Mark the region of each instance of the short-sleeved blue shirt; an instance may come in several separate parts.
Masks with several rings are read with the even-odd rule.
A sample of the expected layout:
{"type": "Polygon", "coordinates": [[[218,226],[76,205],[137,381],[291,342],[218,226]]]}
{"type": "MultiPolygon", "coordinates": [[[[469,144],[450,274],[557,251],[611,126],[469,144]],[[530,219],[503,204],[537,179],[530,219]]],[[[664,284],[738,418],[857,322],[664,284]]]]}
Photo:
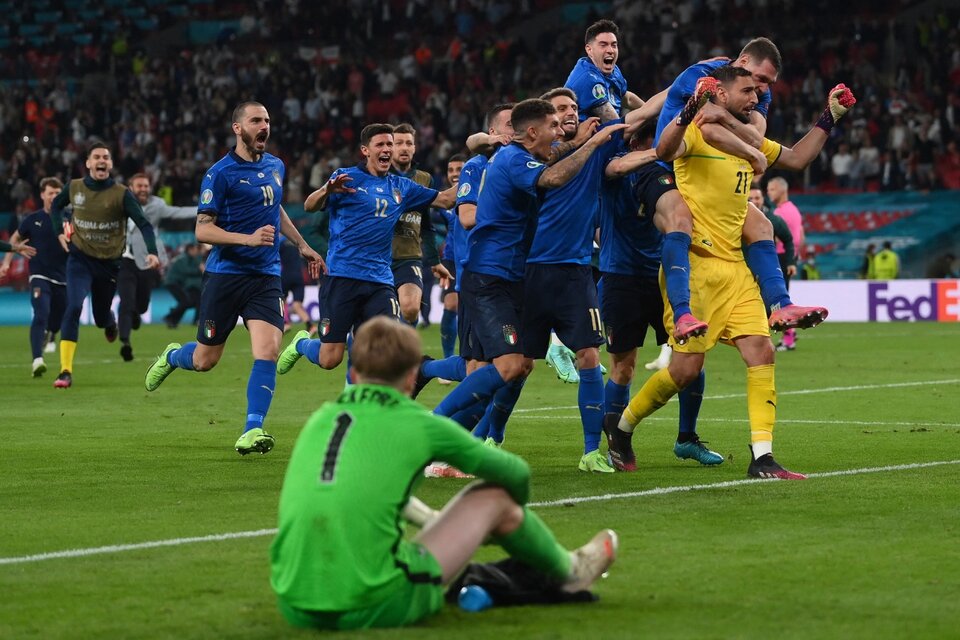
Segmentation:
{"type": "Polygon", "coordinates": [[[590,111],[597,106],[609,101],[616,111],[618,115],[622,115],[621,110],[622,101],[627,91],[627,83],[618,66],[614,66],[613,71],[608,75],[604,74],[588,57],[582,57],[578,61],[569,75],[564,86],[574,91],[579,109],[579,117],[581,122],[590,116],[590,111]]]}
{"type": "Polygon", "coordinates": [[[351,179],[345,186],[355,189],[355,193],[334,193],[328,197],[327,208],[330,218],[330,237],[327,260],[328,275],[393,285],[394,281],[391,268],[394,227],[402,214],[433,202],[438,192],[399,175],[389,174],[381,177],[370,174],[363,165],[334,170],[331,180],[346,173],[351,179]]]}
{"type": "Polygon", "coordinates": [[[466,266],[471,272],[495,276],[510,281],[522,281],[527,257],[536,227],[536,220],[542,199],[537,183],[546,166],[519,143],[511,142],[491,157],[482,178],[477,207],[477,220],[468,240],[468,254],[466,266]]]}
{"type": "Polygon", "coordinates": [[[235,245],[214,245],[206,261],[206,270],[211,273],[236,274],[280,275],[279,245],[280,241],[280,210],[282,201],[285,166],[280,159],[265,152],[258,162],[247,162],[232,150],[207,171],[202,181],[197,214],[215,214],[215,224],[226,231],[248,235],[267,224],[276,227],[275,239],[272,246],[251,247],[235,245]]]}

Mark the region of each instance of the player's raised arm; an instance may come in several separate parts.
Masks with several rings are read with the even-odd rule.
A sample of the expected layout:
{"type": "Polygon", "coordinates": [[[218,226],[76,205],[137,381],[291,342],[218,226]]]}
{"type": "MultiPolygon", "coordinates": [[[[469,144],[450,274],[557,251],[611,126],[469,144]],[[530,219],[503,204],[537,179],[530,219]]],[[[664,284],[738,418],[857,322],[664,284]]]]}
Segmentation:
{"type": "Polygon", "coordinates": [[[617,124],[605,127],[597,131],[577,151],[549,167],[540,176],[536,185],[540,188],[549,189],[563,186],[583,167],[586,161],[595,150],[610,140],[611,136],[618,131],[626,130],[627,124],[617,124]]]}
{"type": "Polygon", "coordinates": [[[828,94],[827,104],[819,119],[807,134],[791,148],[784,147],[776,163],[777,167],[794,170],[801,170],[806,168],[818,155],[837,121],[844,116],[851,107],[856,103],[856,99],[851,90],[841,83],[834,87],[828,94]]]}
{"type": "Polygon", "coordinates": [[[346,184],[353,179],[345,174],[335,174],[321,187],[310,194],[303,205],[306,212],[315,212],[324,208],[329,195],[336,193],[354,193],[356,190],[346,184]]]}
{"type": "Polygon", "coordinates": [[[699,111],[717,91],[718,84],[715,78],[705,77],[698,81],[694,92],[688,100],[685,106],[674,120],[662,132],[656,149],[658,158],[665,161],[671,161],[683,155],[686,146],[683,140],[686,128],[691,124],[699,111]]]}
{"type": "Polygon", "coordinates": [[[621,177],[633,172],[657,159],[657,152],[655,148],[633,151],[612,159],[605,168],[604,174],[606,179],[613,179],[621,177]]]}
{"type": "Polygon", "coordinates": [[[457,192],[457,186],[453,186],[443,191],[439,191],[433,201],[431,202],[430,206],[445,209],[452,208],[456,202],[457,192]]]}
{"type": "Polygon", "coordinates": [[[669,88],[667,88],[655,95],[645,102],[638,108],[632,110],[624,117],[624,122],[629,125],[631,130],[638,128],[648,121],[657,119],[665,103],[669,88]]]}

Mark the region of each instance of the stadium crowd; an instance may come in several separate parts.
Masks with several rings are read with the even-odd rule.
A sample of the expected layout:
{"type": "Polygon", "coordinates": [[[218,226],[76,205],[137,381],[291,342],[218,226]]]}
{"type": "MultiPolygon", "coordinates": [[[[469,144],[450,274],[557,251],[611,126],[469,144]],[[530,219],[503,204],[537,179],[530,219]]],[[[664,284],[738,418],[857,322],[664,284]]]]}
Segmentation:
{"type": "MultiPolygon", "coordinates": [[[[579,56],[583,24],[596,17],[552,0],[528,0],[520,3],[480,0],[308,3],[291,0],[255,10],[242,4],[152,2],[146,7],[44,0],[10,12],[11,21],[0,33],[0,73],[6,80],[0,99],[0,211],[23,213],[37,208],[38,179],[52,174],[65,178],[82,174],[82,146],[90,137],[101,136],[114,146],[120,176],[146,171],[162,194],[177,204],[195,204],[200,172],[223,153],[231,139],[221,117],[237,101],[255,94],[274,115],[274,149],[288,164],[287,202],[299,202],[336,168],[355,162],[356,135],[366,122],[411,121],[418,129],[418,164],[438,176],[444,162],[480,124],[483,110],[490,104],[533,96],[563,80],[559,71],[579,56]]],[[[771,136],[789,143],[804,132],[819,110],[825,87],[840,77],[851,79],[864,106],[850,122],[837,127],[824,153],[804,175],[805,189],[899,189],[960,188],[960,65],[959,10],[950,7],[923,12],[901,1],[847,3],[845,20],[836,20],[826,3],[747,3],[737,0],[614,2],[610,15],[622,25],[620,66],[631,87],[643,97],[661,90],[691,60],[736,53],[745,34],[770,35],[781,47],[785,64],[768,124],[771,136]]]]}

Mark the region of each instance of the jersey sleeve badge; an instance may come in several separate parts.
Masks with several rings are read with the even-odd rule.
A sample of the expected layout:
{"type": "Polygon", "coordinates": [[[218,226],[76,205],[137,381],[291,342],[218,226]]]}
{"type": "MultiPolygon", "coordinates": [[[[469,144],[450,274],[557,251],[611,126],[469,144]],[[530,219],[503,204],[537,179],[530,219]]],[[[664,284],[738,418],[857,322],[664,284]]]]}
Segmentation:
{"type": "Polygon", "coordinates": [[[606,97],[606,89],[603,84],[598,83],[593,86],[592,90],[592,94],[595,99],[601,99],[606,97]]]}
{"type": "Polygon", "coordinates": [[[200,202],[205,205],[211,203],[213,199],[213,193],[211,189],[205,189],[201,195],[200,202]]]}
{"type": "Polygon", "coordinates": [[[471,186],[469,182],[465,182],[460,185],[457,192],[457,197],[463,198],[469,194],[471,190],[471,186]]]}

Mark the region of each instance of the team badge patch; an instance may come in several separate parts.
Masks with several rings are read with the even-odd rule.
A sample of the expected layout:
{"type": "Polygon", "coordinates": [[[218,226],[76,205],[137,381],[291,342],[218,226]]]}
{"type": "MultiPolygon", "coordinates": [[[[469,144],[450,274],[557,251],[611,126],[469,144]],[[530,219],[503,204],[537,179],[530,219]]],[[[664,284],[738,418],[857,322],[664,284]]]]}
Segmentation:
{"type": "Polygon", "coordinates": [[[606,97],[606,89],[603,84],[598,83],[593,86],[592,90],[592,94],[595,99],[600,99],[606,97]]]}
{"type": "Polygon", "coordinates": [[[212,202],[213,196],[212,190],[206,189],[201,193],[200,203],[206,205],[212,202]]]}
{"type": "Polygon", "coordinates": [[[459,186],[457,193],[457,197],[461,198],[467,196],[471,191],[471,187],[470,183],[464,183],[459,186]]]}
{"type": "Polygon", "coordinates": [[[85,202],[85,195],[81,192],[77,192],[74,197],[74,205],[77,207],[82,207],[85,202]]]}
{"type": "Polygon", "coordinates": [[[272,175],[275,181],[278,186],[282,186],[282,180],[280,175],[278,171],[274,170],[273,172],[272,170],[272,175]]]}
{"type": "Polygon", "coordinates": [[[504,325],[502,329],[505,342],[510,345],[516,345],[518,341],[518,335],[516,330],[513,325],[504,325]]]}
{"type": "Polygon", "coordinates": [[[211,339],[215,337],[216,333],[216,329],[215,322],[211,320],[206,320],[204,324],[204,335],[207,339],[211,339]]]}
{"type": "Polygon", "coordinates": [[[330,331],[330,326],[331,322],[329,318],[323,318],[320,322],[319,328],[319,332],[321,336],[326,336],[330,331]]]}
{"type": "Polygon", "coordinates": [[[527,168],[534,169],[538,168],[538,167],[542,166],[542,163],[534,161],[528,161],[526,164],[527,168]]]}
{"type": "Polygon", "coordinates": [[[393,197],[395,201],[398,205],[401,203],[402,197],[401,193],[399,189],[394,189],[392,193],[393,197]]]}
{"type": "Polygon", "coordinates": [[[658,178],[658,182],[662,185],[667,186],[674,184],[674,180],[672,176],[668,175],[663,175],[658,178]]]}

